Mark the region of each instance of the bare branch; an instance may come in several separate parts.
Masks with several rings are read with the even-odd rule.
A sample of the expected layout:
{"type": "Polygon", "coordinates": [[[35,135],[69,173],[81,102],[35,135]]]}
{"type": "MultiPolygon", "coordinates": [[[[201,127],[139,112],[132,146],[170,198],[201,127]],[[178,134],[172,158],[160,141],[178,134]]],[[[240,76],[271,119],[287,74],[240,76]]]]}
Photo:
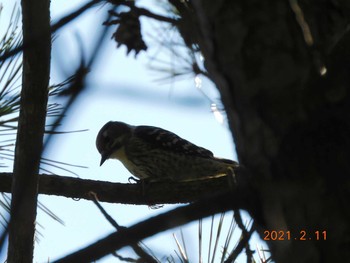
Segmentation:
{"type": "MultiPolygon", "coordinates": [[[[53,33],[67,24],[72,21],[83,13],[88,10],[92,7],[101,2],[101,0],[92,0],[81,7],[75,11],[67,15],[51,26],[51,33],[53,33]]],[[[11,57],[16,55],[21,52],[26,48],[27,48],[31,47],[34,43],[35,40],[37,40],[36,41],[42,37],[40,34],[36,39],[32,39],[32,40],[17,47],[13,49],[1,56],[0,57],[0,62],[5,60],[11,57]]]]}
{"type": "MultiPolygon", "coordinates": [[[[214,179],[188,182],[156,182],[132,184],[113,183],[109,182],[89,180],[62,176],[41,174],[39,177],[39,194],[63,196],[69,198],[93,200],[89,192],[93,191],[101,202],[119,203],[128,204],[145,205],[164,204],[185,203],[192,202],[206,196],[217,193],[221,193],[237,189],[228,178],[224,177],[214,179]]],[[[10,192],[11,187],[12,173],[0,173],[0,192],[10,192]]]]}
{"type": "Polygon", "coordinates": [[[159,21],[164,22],[170,23],[174,25],[178,23],[178,20],[173,18],[164,16],[159,14],[154,13],[144,8],[137,7],[134,2],[126,1],[113,0],[109,0],[107,1],[117,6],[122,5],[129,7],[129,8],[138,13],[139,16],[145,16],[159,21]]]}
{"type": "MultiPolygon", "coordinates": [[[[141,243],[134,243],[136,244],[131,244],[131,246],[134,251],[140,258],[137,262],[156,263],[158,262],[153,256],[148,253],[142,248],[141,243]]],[[[99,201],[95,193],[91,192],[90,194],[92,195],[93,199],[92,199],[94,203],[98,208],[106,219],[107,220],[109,221],[111,225],[115,227],[117,231],[119,231],[123,229],[125,229],[125,227],[119,225],[107,212],[102,206],[99,202],[99,201]]]]}
{"type": "Polygon", "coordinates": [[[203,199],[202,200],[187,206],[178,208],[171,211],[151,218],[145,221],[139,223],[129,228],[114,233],[98,241],[83,249],[54,262],[66,263],[71,262],[92,262],[101,258],[123,247],[169,229],[183,225],[194,220],[206,217],[210,215],[234,209],[238,209],[241,208],[242,203],[249,203],[248,199],[250,198],[248,192],[237,191],[227,194],[225,194],[203,199]]]}

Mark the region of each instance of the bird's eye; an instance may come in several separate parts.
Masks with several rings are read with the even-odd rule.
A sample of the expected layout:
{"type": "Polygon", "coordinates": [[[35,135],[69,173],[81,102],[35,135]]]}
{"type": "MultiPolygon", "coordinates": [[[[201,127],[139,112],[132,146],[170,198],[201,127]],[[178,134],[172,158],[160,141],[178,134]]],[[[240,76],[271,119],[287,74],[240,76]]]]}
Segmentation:
{"type": "Polygon", "coordinates": [[[104,138],[104,142],[105,144],[109,144],[111,140],[112,139],[108,136],[105,136],[104,138]]]}

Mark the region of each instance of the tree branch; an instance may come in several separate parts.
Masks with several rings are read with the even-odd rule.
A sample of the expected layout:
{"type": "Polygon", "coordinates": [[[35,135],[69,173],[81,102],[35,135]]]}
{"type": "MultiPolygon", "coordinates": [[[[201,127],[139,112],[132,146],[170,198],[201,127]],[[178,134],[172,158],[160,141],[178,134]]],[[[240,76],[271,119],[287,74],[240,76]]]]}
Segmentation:
{"type": "Polygon", "coordinates": [[[218,213],[234,209],[241,209],[243,207],[249,206],[251,196],[251,192],[243,191],[235,191],[228,194],[222,194],[203,199],[202,200],[187,206],[178,208],[168,212],[151,218],[124,230],[121,230],[110,235],[98,241],[83,249],[54,262],[66,263],[71,262],[92,262],[101,258],[123,247],[137,242],[151,236],[172,228],[180,226],[192,221],[218,213]]]}
{"type": "MultiPolygon", "coordinates": [[[[63,196],[68,198],[72,198],[92,200],[90,193],[92,190],[97,196],[100,202],[104,202],[130,204],[145,205],[164,204],[185,203],[192,202],[210,194],[226,192],[238,188],[227,177],[223,177],[214,179],[189,182],[158,182],[131,184],[124,184],[90,180],[54,175],[41,174],[39,177],[39,194],[63,196]]],[[[10,192],[11,187],[12,173],[0,173],[0,192],[10,192]]]]}
{"type": "MultiPolygon", "coordinates": [[[[83,5],[75,11],[65,16],[51,26],[51,33],[55,33],[56,31],[75,19],[86,11],[90,9],[92,7],[102,2],[102,0],[93,0],[83,5]]],[[[14,48],[0,56],[0,62],[5,60],[11,57],[16,55],[21,52],[26,48],[32,47],[36,39],[32,39],[32,40],[19,46],[14,48]]],[[[37,37],[39,40],[42,35],[40,35],[37,37]]]]}
{"type": "Polygon", "coordinates": [[[123,5],[128,7],[136,12],[141,16],[145,16],[162,22],[166,22],[175,25],[178,23],[178,20],[170,17],[168,17],[154,13],[144,8],[142,8],[135,6],[134,2],[122,1],[109,0],[108,2],[109,2],[116,5],[123,5]]]}
{"type": "MultiPolygon", "coordinates": [[[[158,262],[153,256],[148,253],[142,248],[141,243],[134,243],[136,244],[131,244],[131,247],[134,251],[140,258],[138,261],[140,262],[153,263],[158,263],[158,262]]],[[[119,231],[125,229],[125,227],[119,225],[107,212],[102,206],[99,202],[95,193],[90,193],[93,197],[93,201],[103,215],[110,224],[115,227],[117,231],[119,231]]]]}

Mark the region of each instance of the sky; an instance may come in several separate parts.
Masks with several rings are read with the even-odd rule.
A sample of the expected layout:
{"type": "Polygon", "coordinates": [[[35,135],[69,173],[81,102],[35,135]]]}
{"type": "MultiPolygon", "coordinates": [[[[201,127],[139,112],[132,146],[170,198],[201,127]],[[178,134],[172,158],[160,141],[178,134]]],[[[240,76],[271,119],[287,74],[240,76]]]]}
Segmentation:
{"type": "MultiPolygon", "coordinates": [[[[57,135],[45,153],[44,157],[58,161],[84,166],[88,168],[71,168],[80,178],[96,180],[127,183],[130,175],[120,162],[108,159],[102,167],[99,166],[100,158],[95,146],[96,135],[101,127],[110,120],[121,121],[134,125],[151,125],[167,129],[196,144],[211,150],[216,156],[237,160],[231,135],[226,123],[220,124],[211,110],[211,102],[219,102],[219,94],[211,82],[202,78],[201,90],[198,89],[198,78],[190,74],[186,75],[182,80],[170,79],[159,81],[168,75],[150,68],[161,65],[173,70],[181,68],[181,56],[172,55],[152,39],[165,39],[169,36],[164,34],[155,22],[143,19],[142,27],[148,40],[149,48],[148,53],[142,52],[135,59],[133,54],[127,56],[125,46],[116,50],[116,43],[108,39],[101,49],[101,53],[89,74],[87,90],[69,112],[59,130],[63,131],[88,130],[84,132],[57,135]],[[156,60],[163,60],[165,64],[157,64],[156,60]]],[[[34,262],[44,262],[51,261],[92,243],[114,231],[92,202],[83,200],[74,200],[66,198],[40,195],[38,199],[64,221],[64,226],[51,219],[46,213],[39,211],[37,218],[40,241],[35,244],[34,262]]],[[[77,42],[79,38],[87,55],[91,51],[106,14],[106,8],[93,8],[73,22],[57,32],[53,45],[51,83],[57,83],[67,77],[72,70],[79,65],[81,45],[77,42]]],[[[107,211],[120,225],[130,226],[151,216],[173,209],[176,205],[166,205],[162,208],[154,209],[144,206],[136,206],[101,203],[107,211]]],[[[173,234],[180,238],[180,228],[173,229],[146,240],[145,243],[161,257],[171,254],[175,256],[176,245],[173,234]]],[[[198,262],[197,255],[198,247],[198,221],[181,227],[193,262],[198,262]]],[[[51,0],[51,16],[53,22],[81,5],[86,1],[67,1],[51,0]]],[[[1,1],[4,9],[0,19],[0,25],[6,24],[9,12],[11,13],[14,1],[1,1]]],[[[114,256],[108,256],[97,262],[119,262],[114,256]]],[[[64,171],[50,168],[56,175],[75,176],[64,171]]],[[[125,256],[133,256],[128,247],[118,252],[125,256]]],[[[206,219],[204,229],[209,230],[203,235],[209,235],[210,219],[206,219]]],[[[252,249],[264,244],[255,237],[252,249]]],[[[225,229],[230,225],[231,213],[225,219],[225,229]]],[[[161,8],[153,6],[157,12],[162,12],[161,8]]],[[[238,262],[246,261],[243,256],[238,262]]],[[[11,171],[11,164],[6,171],[11,171]]],[[[217,223],[220,216],[216,216],[217,223]]],[[[250,220],[245,216],[245,220],[250,220]]]]}

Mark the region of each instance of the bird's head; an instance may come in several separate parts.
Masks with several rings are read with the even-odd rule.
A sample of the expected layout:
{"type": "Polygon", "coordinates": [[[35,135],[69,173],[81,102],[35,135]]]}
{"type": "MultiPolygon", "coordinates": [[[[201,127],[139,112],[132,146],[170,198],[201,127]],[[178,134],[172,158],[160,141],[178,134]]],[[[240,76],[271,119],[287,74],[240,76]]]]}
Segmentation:
{"type": "Polygon", "coordinates": [[[102,165],[106,160],[110,158],[113,153],[119,149],[124,146],[125,140],[130,136],[131,132],[131,126],[125,123],[121,122],[116,122],[110,121],[103,126],[99,132],[96,139],[96,145],[97,149],[101,155],[101,160],[100,165],[102,165]]]}

